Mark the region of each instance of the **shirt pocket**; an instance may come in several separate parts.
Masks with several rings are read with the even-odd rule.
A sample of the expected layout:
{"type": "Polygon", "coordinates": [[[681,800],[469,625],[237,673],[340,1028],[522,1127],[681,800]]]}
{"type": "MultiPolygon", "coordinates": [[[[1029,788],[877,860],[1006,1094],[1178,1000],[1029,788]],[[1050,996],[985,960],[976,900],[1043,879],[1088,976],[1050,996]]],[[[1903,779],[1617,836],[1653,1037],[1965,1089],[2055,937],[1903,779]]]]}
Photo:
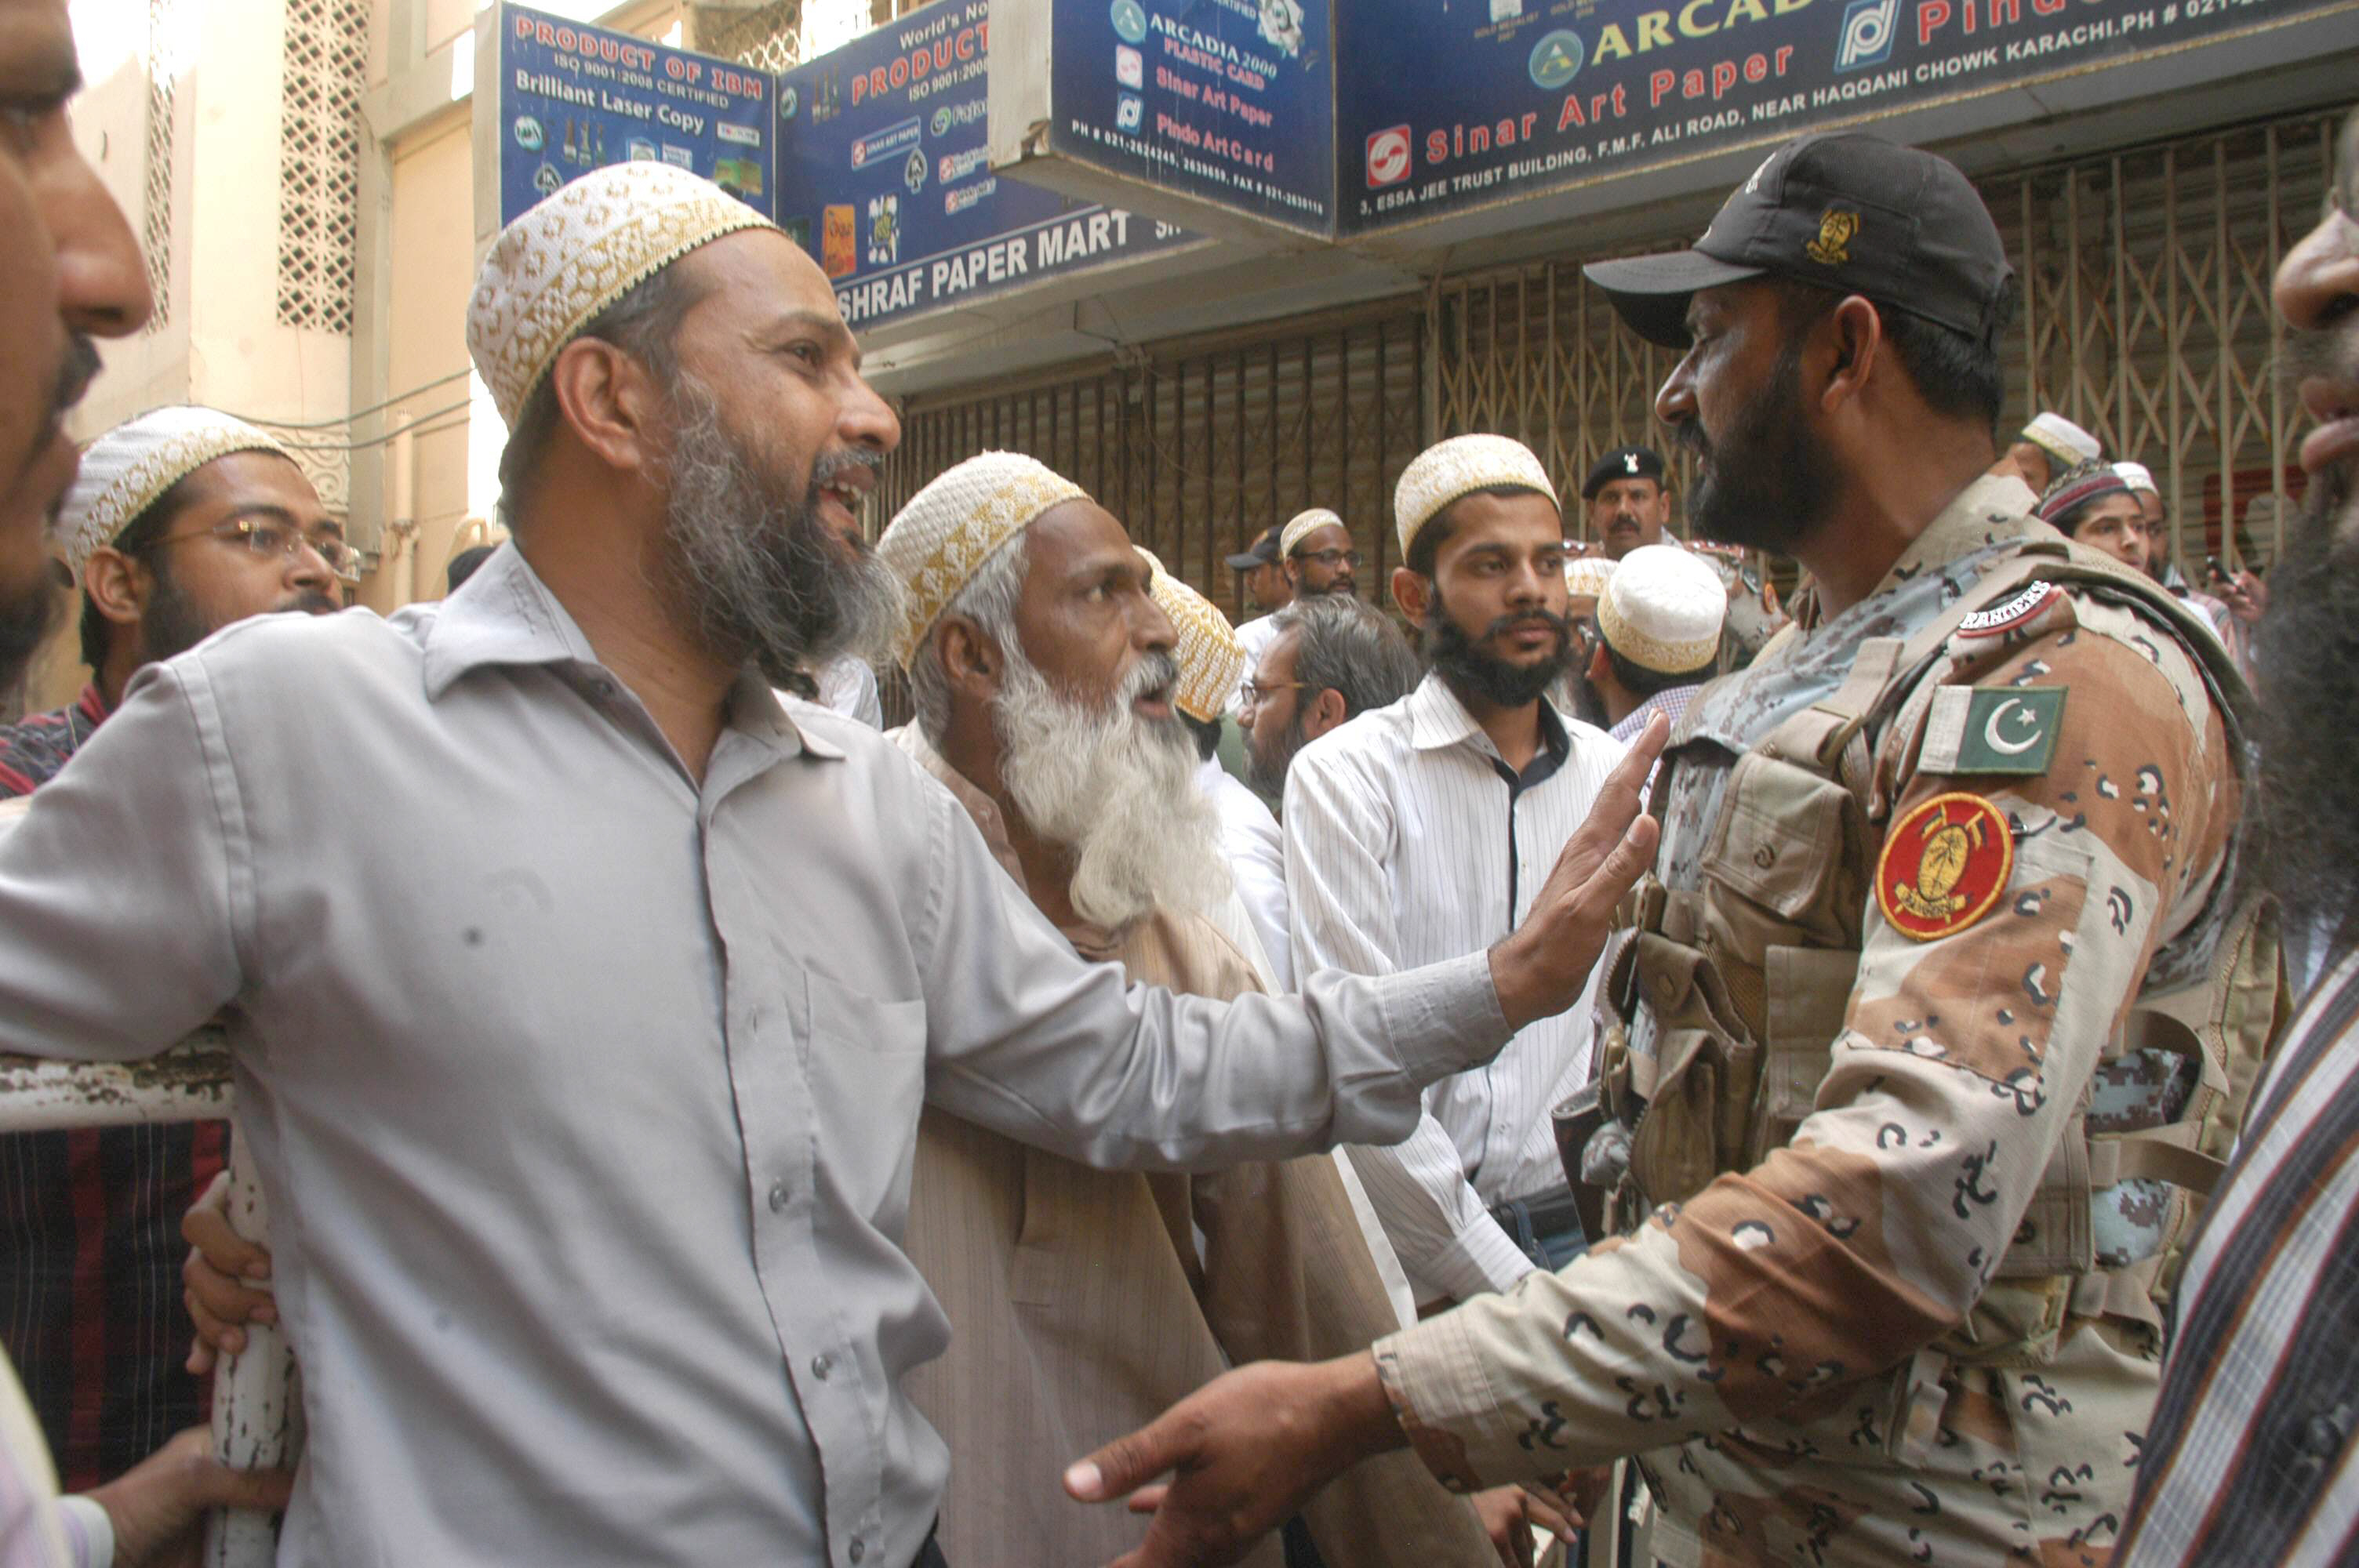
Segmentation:
{"type": "Polygon", "coordinates": [[[890,1002],[868,996],[815,971],[808,974],[813,1095],[822,1178],[837,1184],[850,1206],[897,1236],[906,1218],[917,1123],[925,1093],[928,1044],[925,1002],[919,999],[890,1002]]]}

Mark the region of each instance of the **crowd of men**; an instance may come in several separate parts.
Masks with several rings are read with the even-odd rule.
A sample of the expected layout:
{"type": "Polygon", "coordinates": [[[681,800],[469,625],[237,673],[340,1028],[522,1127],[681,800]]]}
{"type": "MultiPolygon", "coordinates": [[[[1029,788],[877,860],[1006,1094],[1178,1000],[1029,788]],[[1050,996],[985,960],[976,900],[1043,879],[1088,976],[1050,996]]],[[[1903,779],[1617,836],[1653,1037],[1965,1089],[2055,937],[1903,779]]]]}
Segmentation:
{"type": "Polygon", "coordinates": [[[1590,267],[1630,330],[1681,356],[1656,406],[1694,475],[1680,537],[1665,459],[1636,444],[1603,454],[1578,485],[1503,435],[1443,439],[1398,477],[1389,580],[1364,584],[1351,520],[1308,509],[1230,559],[1262,617],[1234,626],[1080,486],[1025,454],[984,451],[950,467],[868,539],[862,513],[899,431],[810,256],[725,191],[659,162],[586,174],[500,233],[467,308],[469,351],[506,423],[501,543],[391,618],[342,609],[360,563],[279,441],[216,409],[159,408],[75,449],[65,416],[150,302],[134,240],[65,129],[75,54],[57,0],[0,0],[0,75],[23,99],[0,157],[0,676],[21,676],[68,573],[92,680],[75,704],[0,730],[0,790],[31,798],[0,838],[0,1049],[77,1060],[142,1059],[218,1016],[238,1062],[238,1138],[271,1195],[269,1247],[238,1238],[201,1197],[224,1160],[219,1124],[0,1137],[0,1568],[181,1562],[208,1508],[282,1509],[285,1563],[1476,1564],[1570,1551],[1619,1565],[2337,1563],[2359,1551],[2355,1130],[2359,683],[2359,115],[2343,134],[2332,202],[2276,280],[2294,384],[2311,416],[2301,513],[2270,576],[2176,573],[2153,476],[2052,412],[1998,447],[2012,272],[1973,189],[1941,158],[1857,134],[1806,136],[1767,157],[1690,250],[1590,267]],[[199,1424],[203,1372],[260,1319],[281,1324],[303,1367],[303,1463],[290,1474],[229,1470],[199,1424]],[[880,734],[876,667],[906,678],[913,719],[880,734]]]}

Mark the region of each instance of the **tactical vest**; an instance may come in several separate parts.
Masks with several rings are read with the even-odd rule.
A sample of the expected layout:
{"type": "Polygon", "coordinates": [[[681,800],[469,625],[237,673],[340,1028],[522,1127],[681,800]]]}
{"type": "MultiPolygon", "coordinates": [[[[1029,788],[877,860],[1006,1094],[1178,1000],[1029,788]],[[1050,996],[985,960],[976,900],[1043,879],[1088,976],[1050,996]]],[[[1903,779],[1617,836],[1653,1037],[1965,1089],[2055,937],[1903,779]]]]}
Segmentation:
{"type": "MultiPolygon", "coordinates": [[[[1943,654],[1963,622],[2040,581],[2130,606],[2170,631],[2196,665],[2225,718],[2229,763],[2242,767],[2249,697],[2241,676],[2202,620],[2149,580],[2085,548],[2053,540],[2026,542],[1911,639],[1868,639],[1834,694],[1781,722],[1734,762],[1704,854],[1699,891],[1672,892],[1649,873],[1626,900],[1621,923],[1633,930],[1610,959],[1599,1094],[1630,1137],[1628,1166],[1610,1201],[1614,1228],[1633,1227],[1650,1206],[1687,1200],[1720,1173],[1751,1169],[1788,1141],[1812,1109],[1856,979],[1872,878],[1890,820],[1871,745],[1905,746],[1922,723],[1951,663],[1943,654]],[[1625,1032],[1642,996],[1657,1016],[1654,1055],[1632,1054],[1625,1032]]],[[[2232,866],[2222,870],[2199,923],[2216,921],[2220,935],[2197,981],[2158,996],[2147,987],[2103,1059],[2158,1047],[2194,1063],[2193,1087],[2168,1124],[2112,1136],[2085,1127],[2086,1090],[1973,1321],[1931,1348],[1956,1363],[2032,1364],[2053,1344],[2067,1317],[2113,1316],[2157,1326],[2199,1206],[2220,1174],[2254,1077],[2285,1010],[2275,925],[2265,901],[2239,893],[2232,866]],[[2092,1197],[2131,1177],[2158,1178],[2174,1189],[2160,1250],[2127,1267],[2101,1267],[2093,1241],[2092,1197]]],[[[1658,812],[1669,767],[1658,773],[1658,812]]]]}

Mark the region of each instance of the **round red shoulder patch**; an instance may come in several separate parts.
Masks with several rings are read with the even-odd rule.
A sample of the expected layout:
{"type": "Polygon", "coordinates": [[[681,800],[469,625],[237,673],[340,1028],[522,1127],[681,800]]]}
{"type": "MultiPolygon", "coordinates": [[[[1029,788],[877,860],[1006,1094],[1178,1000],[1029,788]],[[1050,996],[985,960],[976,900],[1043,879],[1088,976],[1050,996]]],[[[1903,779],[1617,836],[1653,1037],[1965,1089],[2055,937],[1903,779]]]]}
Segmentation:
{"type": "Polygon", "coordinates": [[[1875,896],[1887,921],[1903,935],[1919,941],[1930,941],[1971,925],[1990,911],[2004,892],[2011,871],[2014,844],[2005,817],[1990,801],[1977,795],[1957,792],[1940,795],[1919,805],[1896,824],[1887,836],[1877,865],[1875,896]]]}

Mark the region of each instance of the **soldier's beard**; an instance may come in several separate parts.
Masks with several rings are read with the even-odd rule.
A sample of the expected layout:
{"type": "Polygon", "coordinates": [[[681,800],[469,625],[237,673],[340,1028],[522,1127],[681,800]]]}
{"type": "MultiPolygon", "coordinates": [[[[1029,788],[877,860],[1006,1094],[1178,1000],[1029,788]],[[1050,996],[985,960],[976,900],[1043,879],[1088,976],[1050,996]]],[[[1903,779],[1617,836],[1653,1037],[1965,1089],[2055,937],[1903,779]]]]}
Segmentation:
{"type": "Polygon", "coordinates": [[[2268,576],[2269,603],[2256,635],[2260,775],[2247,813],[2257,841],[2262,873],[2285,907],[2288,931],[2300,941],[2324,943],[2320,967],[2341,957],[2359,935],[2352,927],[2359,906],[2359,535],[2354,535],[2348,470],[2340,467],[2314,477],[2282,557],[2268,576]]]}
{"type": "Polygon", "coordinates": [[[1819,525],[1838,484],[1834,460],[1806,417],[1799,383],[1799,335],[1783,349],[1763,390],[1739,411],[1717,438],[1708,437],[1693,417],[1678,426],[1678,441],[1701,460],[1690,514],[1695,527],[1705,538],[1787,556],[1819,525]]]}
{"type": "Polygon", "coordinates": [[[1178,667],[1168,654],[1143,655],[1106,706],[1095,706],[1060,695],[1018,651],[1008,657],[1006,675],[991,713],[1001,745],[1000,777],[1011,803],[1036,834],[1064,848],[1071,857],[1071,901],[1075,911],[1093,924],[1117,930],[1156,911],[1199,912],[1211,908],[1232,886],[1219,852],[1214,807],[1194,783],[1199,760],[1190,736],[1178,719],[1147,720],[1132,705],[1140,695],[1177,684],[1178,667]]]}
{"type": "Polygon", "coordinates": [[[723,658],[751,662],[772,685],[786,685],[842,653],[881,663],[902,617],[901,583],[864,541],[844,541],[815,520],[821,487],[849,465],[875,466],[882,460],[865,451],[821,454],[799,488],[726,427],[715,395],[694,377],[682,372],[675,384],[676,422],[668,462],[670,491],[665,527],[675,598],[693,632],[723,658]]]}

